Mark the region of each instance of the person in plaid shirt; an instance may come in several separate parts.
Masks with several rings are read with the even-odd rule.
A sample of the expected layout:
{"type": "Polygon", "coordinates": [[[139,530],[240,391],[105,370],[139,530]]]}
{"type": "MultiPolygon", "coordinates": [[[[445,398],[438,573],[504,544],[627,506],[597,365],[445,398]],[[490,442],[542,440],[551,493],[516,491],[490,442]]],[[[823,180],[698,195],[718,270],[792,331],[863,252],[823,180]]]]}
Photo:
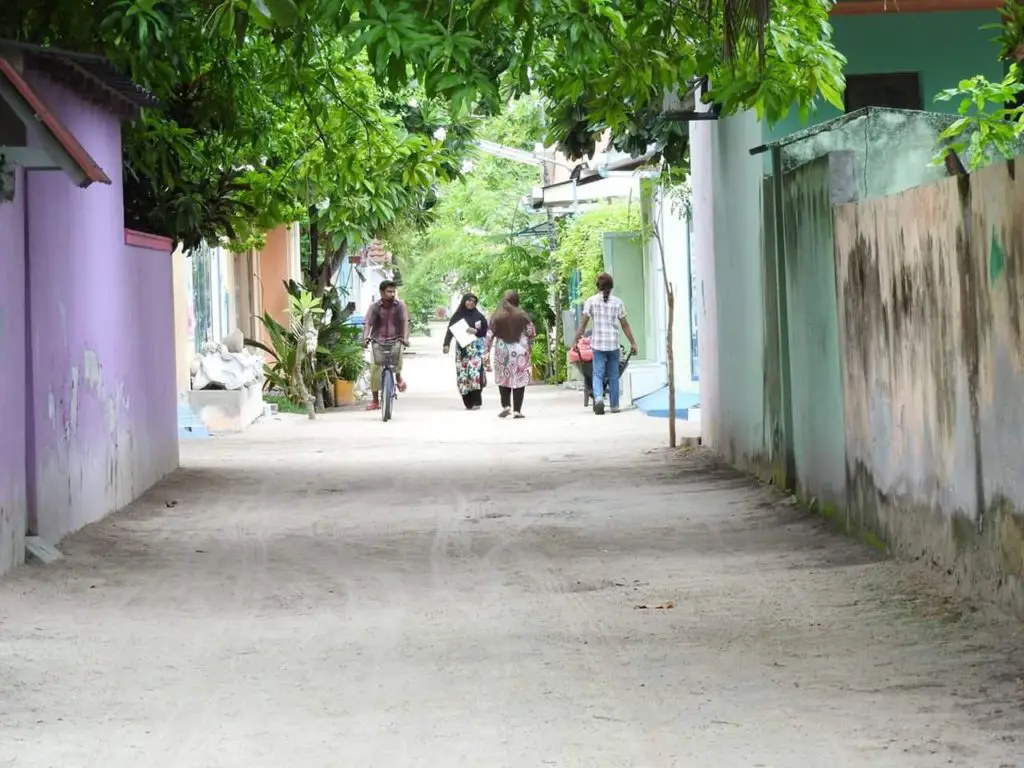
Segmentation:
{"type": "Polygon", "coordinates": [[[607,372],[609,380],[608,394],[612,413],[619,413],[619,361],[620,357],[619,340],[619,326],[629,340],[632,354],[637,354],[637,345],[628,321],[624,302],[612,294],[613,280],[609,273],[601,273],[597,279],[598,293],[588,298],[584,304],[582,322],[577,332],[573,347],[577,346],[585,331],[589,322],[594,322],[590,345],[593,352],[593,380],[594,414],[604,415],[604,378],[607,372]]]}

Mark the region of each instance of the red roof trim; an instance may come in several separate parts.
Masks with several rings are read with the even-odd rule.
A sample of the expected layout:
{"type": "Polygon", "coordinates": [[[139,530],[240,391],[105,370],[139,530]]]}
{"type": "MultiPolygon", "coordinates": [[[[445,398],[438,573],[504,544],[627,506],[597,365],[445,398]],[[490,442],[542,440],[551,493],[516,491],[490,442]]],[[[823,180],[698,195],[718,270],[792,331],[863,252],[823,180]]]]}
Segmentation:
{"type": "Polygon", "coordinates": [[[994,10],[1004,7],[1003,0],[898,0],[843,0],[832,5],[831,16],[882,14],[887,13],[915,13],[961,11],[994,10]]]}
{"type": "Polygon", "coordinates": [[[83,173],[85,180],[80,186],[86,187],[93,183],[112,184],[111,180],[73,135],[47,107],[10,61],[0,56],[0,72],[13,86],[28,104],[45,127],[60,144],[83,173]]]}
{"type": "Polygon", "coordinates": [[[124,231],[124,244],[134,247],[161,252],[169,254],[174,250],[172,239],[165,237],[142,232],[126,228],[124,231]]]}

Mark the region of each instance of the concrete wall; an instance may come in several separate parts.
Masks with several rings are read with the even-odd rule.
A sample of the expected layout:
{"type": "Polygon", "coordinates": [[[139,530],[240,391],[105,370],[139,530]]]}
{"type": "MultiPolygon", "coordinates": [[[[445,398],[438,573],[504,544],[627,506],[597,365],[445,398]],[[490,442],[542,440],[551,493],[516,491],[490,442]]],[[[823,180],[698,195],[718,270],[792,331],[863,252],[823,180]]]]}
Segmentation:
{"type": "Polygon", "coordinates": [[[948,175],[943,165],[932,165],[940,133],[955,119],[947,115],[898,110],[872,109],[868,114],[785,146],[782,151],[783,170],[788,171],[836,150],[852,153],[856,168],[857,194],[860,199],[891,194],[922,184],[941,180],[948,175]]]}
{"type": "Polygon", "coordinates": [[[236,286],[235,254],[224,247],[212,248],[211,261],[211,341],[218,342],[237,328],[238,319],[236,286]]]}
{"type": "MultiPolygon", "coordinates": [[[[761,143],[761,127],[752,111],[712,123],[710,144],[713,218],[713,268],[715,287],[715,321],[714,339],[709,339],[710,323],[701,321],[707,344],[717,345],[715,382],[701,381],[702,398],[707,398],[712,388],[717,388],[717,402],[702,414],[702,426],[707,428],[709,417],[715,424],[706,434],[707,442],[732,463],[759,471],[764,460],[765,430],[764,380],[765,374],[765,326],[761,160],[749,154],[749,150],[761,143]]],[[[702,192],[696,195],[697,212],[706,217],[706,208],[702,211],[702,192]]],[[[701,370],[704,375],[714,366],[702,357],[701,370]]],[[[707,272],[699,266],[703,280],[708,280],[707,272]]]]}
{"type": "MultiPolygon", "coordinates": [[[[715,207],[714,134],[717,129],[711,121],[699,120],[690,124],[690,138],[693,238],[697,278],[697,288],[694,298],[699,329],[698,350],[701,398],[700,403],[701,429],[703,441],[710,446],[719,446],[719,433],[717,429],[719,405],[717,294],[715,278],[715,238],[714,215],[715,207]]],[[[706,111],[710,108],[701,103],[697,98],[697,110],[706,111]]]]}
{"type": "MultiPolygon", "coordinates": [[[[846,159],[844,201],[884,195],[942,178],[946,169],[929,165],[937,137],[948,120],[946,116],[873,109],[868,115],[830,130],[796,140],[780,150],[783,173],[783,204],[777,213],[772,177],[763,176],[764,160],[749,153],[757,144],[759,127],[752,114],[730,117],[711,125],[709,150],[695,144],[694,167],[700,169],[701,153],[709,152],[711,160],[714,255],[712,261],[716,290],[716,390],[702,382],[701,398],[716,404],[701,416],[709,444],[735,464],[781,484],[795,480],[796,430],[811,429],[808,439],[817,440],[828,419],[819,424],[814,413],[795,414],[806,396],[834,401],[834,394],[821,395],[820,388],[806,388],[815,374],[805,369],[819,364],[813,359],[790,360],[795,348],[804,356],[803,344],[816,344],[824,354],[823,339],[807,328],[836,315],[826,303],[834,293],[834,279],[817,272],[831,241],[829,207],[822,202],[830,193],[824,185],[830,161],[815,166],[814,161],[841,153],[846,159]],[[827,293],[810,298],[802,294],[807,280],[816,292],[832,285],[827,293]],[[794,376],[801,376],[802,395],[794,394],[794,376]]],[[[708,226],[695,181],[695,221],[699,229],[708,226]]],[[[842,485],[818,477],[829,498],[839,498],[842,485]]],[[[824,388],[834,387],[834,370],[821,370],[824,388]]]]}
{"type": "Polygon", "coordinates": [[[841,206],[835,212],[835,250],[842,345],[850,523],[878,533],[896,552],[926,557],[951,572],[971,591],[993,597],[1024,617],[1024,476],[1019,467],[1024,441],[1024,228],[1018,212],[1024,208],[1024,165],[1019,161],[992,166],[967,179],[950,179],[893,196],[841,206]]]}
{"type": "MultiPolygon", "coordinates": [[[[922,13],[903,13],[897,12],[832,17],[834,45],[848,59],[844,74],[877,74],[903,72],[920,72],[924,110],[954,113],[959,103],[933,101],[937,92],[954,86],[962,79],[978,73],[995,80],[1003,77],[996,46],[992,41],[993,31],[980,29],[982,25],[999,22],[999,11],[993,10],[922,13]]],[[[829,104],[822,104],[805,123],[794,110],[776,125],[764,127],[764,141],[773,141],[806,127],[838,117],[841,113],[829,104]]]]}
{"type": "MultiPolygon", "coordinates": [[[[662,192],[659,192],[653,206],[654,215],[658,217],[661,234],[665,244],[665,269],[674,291],[673,346],[677,385],[696,388],[696,383],[692,381],[693,375],[690,349],[691,339],[691,312],[689,292],[690,270],[690,226],[685,212],[662,192]]],[[[652,359],[664,364],[667,360],[665,341],[668,324],[667,305],[658,241],[652,239],[648,251],[649,264],[648,273],[649,316],[648,325],[650,340],[647,345],[652,359]]]]}
{"type": "Polygon", "coordinates": [[[190,364],[195,354],[193,333],[194,325],[191,278],[191,266],[186,252],[179,247],[171,254],[174,308],[175,350],[175,370],[176,388],[179,393],[184,393],[190,390],[190,364]]]}
{"type": "MultiPolygon", "coordinates": [[[[283,284],[292,277],[291,266],[291,251],[288,228],[281,226],[267,233],[265,246],[260,252],[259,261],[260,295],[259,304],[264,312],[268,313],[279,323],[286,326],[290,323],[288,315],[288,296],[283,284]]],[[[264,343],[269,343],[269,336],[265,336],[264,343]]]]}
{"type": "Polygon", "coordinates": [[[115,117],[41,77],[32,77],[32,85],[114,181],[111,186],[95,185],[85,190],[74,187],[62,173],[28,172],[24,191],[29,212],[28,265],[32,391],[28,393],[30,459],[28,468],[29,528],[51,542],[131,502],[178,464],[177,444],[172,283],[170,255],[126,246],[122,204],[120,127],[115,117]]]}
{"type": "Polygon", "coordinates": [[[5,363],[0,374],[0,492],[0,575],[21,563],[24,558],[24,540],[27,516],[26,479],[26,422],[25,273],[25,199],[23,193],[24,173],[16,170],[14,202],[0,203],[0,357],[5,363]]]}
{"type": "Polygon", "coordinates": [[[846,503],[846,462],[835,265],[834,257],[832,210],[833,203],[855,199],[855,157],[848,153],[822,157],[785,175],[783,179],[784,266],[787,295],[787,323],[792,414],[792,441],[796,491],[801,498],[839,509],[846,503]]]}

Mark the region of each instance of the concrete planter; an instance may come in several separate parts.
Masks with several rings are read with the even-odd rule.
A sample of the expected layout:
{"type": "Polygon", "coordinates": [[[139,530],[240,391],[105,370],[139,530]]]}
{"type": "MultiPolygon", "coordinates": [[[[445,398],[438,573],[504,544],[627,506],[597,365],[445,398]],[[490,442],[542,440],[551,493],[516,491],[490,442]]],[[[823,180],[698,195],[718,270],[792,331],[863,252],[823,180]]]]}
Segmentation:
{"type": "Polygon", "coordinates": [[[237,432],[246,429],[262,415],[264,408],[262,387],[258,382],[239,390],[190,390],[189,395],[189,404],[193,412],[211,433],[237,432]]]}

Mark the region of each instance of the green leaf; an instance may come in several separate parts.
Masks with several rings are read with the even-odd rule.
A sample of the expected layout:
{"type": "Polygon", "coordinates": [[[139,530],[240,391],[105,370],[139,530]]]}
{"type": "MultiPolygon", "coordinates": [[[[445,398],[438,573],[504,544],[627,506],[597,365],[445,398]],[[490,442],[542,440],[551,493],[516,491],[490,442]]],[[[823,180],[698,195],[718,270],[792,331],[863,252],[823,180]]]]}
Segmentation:
{"type": "Polygon", "coordinates": [[[293,27],[298,23],[299,17],[299,12],[294,0],[261,0],[265,3],[270,15],[278,25],[285,27],[293,27]]]}

